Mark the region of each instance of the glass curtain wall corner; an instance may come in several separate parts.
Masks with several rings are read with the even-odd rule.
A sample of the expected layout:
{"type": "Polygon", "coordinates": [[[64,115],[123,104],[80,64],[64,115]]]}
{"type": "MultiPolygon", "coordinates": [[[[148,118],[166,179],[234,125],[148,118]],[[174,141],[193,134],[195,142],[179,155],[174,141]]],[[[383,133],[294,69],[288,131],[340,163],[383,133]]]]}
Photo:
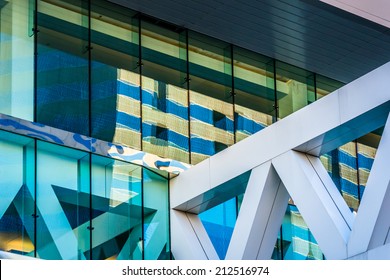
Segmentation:
{"type": "Polygon", "coordinates": [[[168,180],[154,172],[140,166],[114,159],[91,154],[86,152],[6,132],[0,130],[0,194],[2,199],[0,205],[0,250],[45,259],[57,260],[118,259],[170,259],[168,180]]]}

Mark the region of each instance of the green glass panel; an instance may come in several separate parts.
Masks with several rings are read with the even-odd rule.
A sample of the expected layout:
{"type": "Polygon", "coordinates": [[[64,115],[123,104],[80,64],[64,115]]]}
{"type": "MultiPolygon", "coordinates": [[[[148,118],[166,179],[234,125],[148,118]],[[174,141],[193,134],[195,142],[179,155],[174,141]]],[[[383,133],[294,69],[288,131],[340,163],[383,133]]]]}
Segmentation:
{"type": "Polygon", "coordinates": [[[85,135],[89,135],[89,88],[88,55],[89,51],[88,42],[88,30],[87,1],[77,0],[68,1],[54,0],[38,0],[38,21],[37,69],[37,121],[50,126],[85,135]]]}
{"type": "Polygon", "coordinates": [[[132,148],[141,149],[140,120],[140,79],[138,63],[139,42],[138,25],[138,18],[134,18],[135,13],[120,6],[104,1],[91,1],[91,43],[92,47],[91,54],[91,114],[92,136],[106,141],[124,144],[132,148]]]}
{"type": "Polygon", "coordinates": [[[234,144],[234,117],[233,104],[232,81],[231,48],[230,44],[193,32],[189,32],[188,41],[190,85],[190,112],[191,122],[190,126],[191,134],[191,163],[195,164],[233,144],[234,144]]]}
{"type": "Polygon", "coordinates": [[[168,180],[147,169],[143,168],[143,183],[144,205],[144,258],[148,260],[165,259],[170,259],[169,223],[169,201],[168,194],[169,196],[168,180]]]}
{"type": "Polygon", "coordinates": [[[186,53],[186,44],[185,31],[179,31],[176,27],[172,27],[167,24],[157,24],[150,20],[144,19],[141,21],[142,91],[142,142],[143,150],[157,155],[178,160],[184,162],[189,162],[188,118],[188,99],[186,65],[187,54],[186,53]]]}
{"type": "Polygon", "coordinates": [[[92,241],[92,259],[142,259],[142,230],[143,226],[142,221],[142,180],[141,167],[120,161],[93,155],[92,160],[92,224],[93,228],[92,241]]]}
{"type": "Polygon", "coordinates": [[[319,99],[336,90],[344,85],[344,84],[340,82],[317,74],[316,77],[316,89],[317,99],[319,99]]]}
{"type": "Polygon", "coordinates": [[[253,134],[270,125],[275,119],[275,102],[274,79],[273,60],[255,53],[234,46],[233,58],[233,62],[235,105],[235,133],[237,142],[253,134]]]}
{"type": "Polygon", "coordinates": [[[90,243],[90,208],[89,155],[85,152],[80,151],[56,145],[38,141],[37,146],[37,207],[40,213],[37,223],[37,257],[44,259],[65,259],[69,260],[80,259],[89,259],[90,243]]]}
{"type": "Polygon", "coordinates": [[[282,226],[278,236],[272,256],[272,259],[297,260],[321,260],[325,258],[315,239],[296,206],[294,205],[288,205],[286,213],[284,217],[282,226]]]}
{"type": "Polygon", "coordinates": [[[315,100],[314,91],[314,75],[310,72],[290,65],[282,62],[276,61],[276,80],[277,98],[279,118],[283,118],[304,107],[315,100]]]}
{"type": "Polygon", "coordinates": [[[33,6],[29,5],[29,1],[12,0],[8,1],[0,1],[0,74],[0,113],[3,113],[28,120],[33,120],[34,96],[34,39],[31,35],[31,28],[30,19],[33,12],[33,6]]]}
{"type": "Polygon", "coordinates": [[[0,250],[8,252],[31,256],[34,257],[34,203],[35,199],[34,184],[34,142],[32,139],[13,134],[8,132],[0,131],[0,195],[1,199],[0,208],[0,250]]]}

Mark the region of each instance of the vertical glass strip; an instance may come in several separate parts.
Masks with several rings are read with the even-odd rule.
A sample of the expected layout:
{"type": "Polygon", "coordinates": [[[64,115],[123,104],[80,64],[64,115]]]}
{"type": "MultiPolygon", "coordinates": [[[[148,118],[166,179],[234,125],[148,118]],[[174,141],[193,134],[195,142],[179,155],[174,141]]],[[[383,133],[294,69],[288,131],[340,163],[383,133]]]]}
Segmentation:
{"type": "Polygon", "coordinates": [[[37,68],[37,122],[69,131],[89,136],[89,88],[88,55],[89,51],[88,36],[88,13],[85,7],[85,1],[38,0],[38,13],[37,17],[39,33],[37,34],[38,38],[37,53],[38,51],[37,68]]]}
{"type": "Polygon", "coordinates": [[[133,148],[141,149],[140,125],[141,121],[140,108],[140,79],[138,63],[138,24],[134,17],[135,13],[122,7],[103,1],[91,1],[91,40],[92,48],[91,55],[92,59],[91,66],[92,79],[91,84],[92,88],[91,113],[92,136],[99,139],[126,145],[133,148]]]}
{"type": "Polygon", "coordinates": [[[142,142],[143,150],[163,157],[171,158],[188,163],[189,161],[188,128],[188,100],[186,78],[186,45],[185,30],[180,30],[167,24],[159,23],[157,24],[151,20],[144,18],[141,23],[142,61],[142,142]]]}
{"type": "Polygon", "coordinates": [[[44,259],[53,259],[57,260],[61,259],[72,260],[89,258],[90,244],[90,213],[89,209],[90,205],[90,197],[89,192],[90,188],[89,175],[89,155],[85,152],[80,151],[39,141],[37,141],[37,208],[39,212],[39,216],[37,219],[37,257],[44,259]]]}
{"type": "Polygon", "coordinates": [[[34,204],[35,200],[34,185],[34,142],[32,139],[13,134],[8,132],[0,131],[0,195],[1,199],[0,208],[0,250],[12,253],[25,255],[33,257],[35,248],[34,243],[34,204]]]}
{"type": "Polygon", "coordinates": [[[274,70],[269,66],[273,64],[271,59],[234,46],[233,56],[234,58],[233,64],[234,68],[235,117],[236,129],[235,133],[237,142],[255,133],[268,126],[273,122],[275,98],[274,91],[274,70]]]}
{"type": "Polygon", "coordinates": [[[92,158],[92,223],[93,227],[92,250],[92,259],[115,259],[119,260],[130,259],[142,259],[142,231],[143,227],[142,220],[142,188],[141,167],[120,161],[93,155],[92,158]]]}
{"type": "Polygon", "coordinates": [[[276,60],[276,80],[277,98],[279,114],[278,118],[283,118],[304,107],[315,100],[314,95],[314,75],[310,72],[276,60]]]}
{"type": "Polygon", "coordinates": [[[31,16],[33,13],[34,6],[27,1],[12,0],[10,1],[0,1],[0,74],[0,113],[1,113],[28,120],[33,120],[34,95],[34,39],[31,35],[32,31],[31,27],[31,16]]]}
{"type": "Polygon", "coordinates": [[[202,35],[194,32],[189,32],[189,64],[190,84],[191,150],[191,163],[195,164],[224,149],[234,143],[234,122],[233,101],[231,68],[231,48],[229,44],[202,35]]]}
{"type": "Polygon", "coordinates": [[[170,259],[169,224],[169,208],[168,197],[169,193],[168,184],[168,180],[145,168],[143,168],[143,183],[144,205],[144,258],[147,260],[163,260],[170,259]]]}

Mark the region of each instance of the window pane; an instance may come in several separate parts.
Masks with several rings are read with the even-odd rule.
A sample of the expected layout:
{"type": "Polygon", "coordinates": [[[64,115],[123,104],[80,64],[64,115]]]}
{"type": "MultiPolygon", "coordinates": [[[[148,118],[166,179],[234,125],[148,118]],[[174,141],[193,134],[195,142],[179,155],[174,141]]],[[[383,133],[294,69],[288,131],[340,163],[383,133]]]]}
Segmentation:
{"type": "Polygon", "coordinates": [[[185,32],[179,32],[166,26],[157,25],[145,20],[141,21],[142,63],[142,138],[143,150],[161,156],[176,159],[183,162],[189,162],[188,121],[188,97],[186,79],[186,63],[185,32]]]}
{"type": "Polygon", "coordinates": [[[336,90],[344,85],[344,84],[335,80],[316,74],[316,87],[317,99],[319,99],[336,90]]]}
{"type": "Polygon", "coordinates": [[[350,142],[326,154],[321,156],[321,160],[328,172],[336,186],[339,190],[347,204],[351,210],[357,210],[359,205],[359,190],[358,181],[356,149],[356,142],[350,142]]]}
{"type": "Polygon", "coordinates": [[[278,118],[283,118],[296,111],[315,101],[314,84],[314,75],[310,72],[290,65],[282,62],[276,61],[276,83],[279,115],[278,118]]]}
{"type": "Polygon", "coordinates": [[[38,141],[37,160],[37,207],[41,215],[37,220],[37,257],[44,259],[65,259],[69,260],[82,259],[89,259],[90,243],[90,233],[88,229],[90,225],[90,197],[89,192],[90,188],[89,177],[89,155],[84,152],[47,143],[38,141]]]}
{"type": "Polygon", "coordinates": [[[98,156],[92,156],[92,225],[94,229],[92,237],[92,259],[142,259],[142,217],[142,193],[141,167],[115,160],[98,156]]]}
{"type": "Polygon", "coordinates": [[[1,200],[0,207],[0,250],[34,257],[34,203],[35,199],[34,184],[34,140],[7,132],[0,131],[0,196],[1,200]]]}
{"type": "Polygon", "coordinates": [[[234,80],[235,106],[236,140],[237,142],[259,131],[272,123],[275,118],[275,102],[273,60],[251,52],[246,50],[235,47],[233,55],[234,61],[234,80]]]}
{"type": "Polygon", "coordinates": [[[288,260],[323,260],[323,254],[319,246],[296,206],[292,205],[288,205],[286,213],[283,220],[282,229],[282,234],[283,238],[282,243],[283,255],[283,259],[288,260]]]}
{"type": "Polygon", "coordinates": [[[32,36],[32,18],[34,6],[34,1],[9,0],[11,1],[0,1],[0,74],[0,113],[4,113],[10,115],[28,120],[33,120],[33,95],[34,93],[33,84],[34,77],[33,73],[34,65],[34,39],[32,36]]]}
{"type": "Polygon", "coordinates": [[[136,149],[141,149],[140,122],[140,80],[138,62],[138,19],[133,18],[134,12],[104,1],[91,1],[91,37],[92,49],[91,53],[92,61],[92,101],[91,115],[92,129],[92,136],[106,141],[120,143],[136,149]]]}
{"type": "Polygon", "coordinates": [[[143,170],[144,214],[144,258],[148,260],[165,259],[170,259],[169,227],[169,208],[168,197],[169,193],[168,184],[168,180],[145,168],[143,170]]]}
{"type": "Polygon", "coordinates": [[[51,0],[53,1],[42,0],[38,0],[38,43],[37,50],[38,54],[37,67],[37,121],[44,124],[85,135],[89,135],[89,110],[88,65],[88,19],[83,5],[87,5],[85,1],[77,0],[69,1],[51,0]]]}
{"type": "Polygon", "coordinates": [[[191,148],[191,163],[195,164],[212,155],[226,148],[234,143],[234,128],[232,87],[231,66],[231,48],[229,44],[198,34],[194,32],[189,32],[189,62],[190,84],[191,148]]]}

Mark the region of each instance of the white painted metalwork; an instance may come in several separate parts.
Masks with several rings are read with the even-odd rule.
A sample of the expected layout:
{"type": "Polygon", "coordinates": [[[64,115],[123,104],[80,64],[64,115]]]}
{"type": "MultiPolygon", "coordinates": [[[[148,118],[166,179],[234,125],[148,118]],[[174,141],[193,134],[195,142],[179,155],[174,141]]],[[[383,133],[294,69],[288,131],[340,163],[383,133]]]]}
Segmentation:
{"type": "Polygon", "coordinates": [[[390,62],[318,101],[213,156],[171,180],[171,215],[172,251],[176,259],[210,259],[217,258],[214,248],[196,215],[245,191],[241,208],[226,256],[227,259],[270,259],[287,204],[289,196],[293,199],[327,259],[390,259],[389,235],[390,223],[390,122],[390,92],[388,82],[390,75],[390,62]],[[320,161],[319,156],[372,131],[386,125],[367,184],[366,190],[356,217],[349,209],[320,161]],[[243,188],[242,177],[251,172],[247,186],[243,188]],[[229,182],[235,182],[236,188],[229,182]]]}

